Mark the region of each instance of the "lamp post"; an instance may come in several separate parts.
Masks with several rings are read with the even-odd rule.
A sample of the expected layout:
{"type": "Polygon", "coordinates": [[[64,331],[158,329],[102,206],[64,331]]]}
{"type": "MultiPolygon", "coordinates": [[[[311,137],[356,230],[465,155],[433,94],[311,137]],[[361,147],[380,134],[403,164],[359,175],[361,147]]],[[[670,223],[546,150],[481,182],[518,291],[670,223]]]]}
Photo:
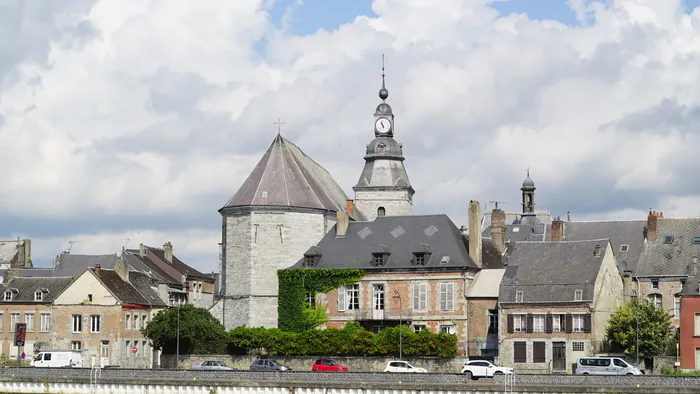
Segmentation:
{"type": "Polygon", "coordinates": [[[179,299],[177,301],[177,326],[176,347],[176,369],[180,368],[179,367],[179,351],[180,329],[180,309],[181,303],[179,299]]]}
{"type": "Polygon", "coordinates": [[[397,290],[393,290],[394,295],[391,297],[399,300],[399,335],[400,339],[399,348],[399,358],[401,361],[402,357],[402,329],[401,325],[402,321],[401,319],[402,305],[402,300],[400,295],[397,290]]]}

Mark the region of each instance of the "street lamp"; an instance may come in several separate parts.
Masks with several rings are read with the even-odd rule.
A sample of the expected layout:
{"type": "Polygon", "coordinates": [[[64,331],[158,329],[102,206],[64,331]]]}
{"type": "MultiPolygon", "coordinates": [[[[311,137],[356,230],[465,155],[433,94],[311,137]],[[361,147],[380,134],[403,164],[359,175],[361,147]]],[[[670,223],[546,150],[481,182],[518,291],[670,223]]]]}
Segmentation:
{"type": "Polygon", "coordinates": [[[176,345],[176,361],[175,366],[177,370],[179,367],[179,353],[180,331],[180,310],[181,302],[179,298],[174,298],[177,303],[177,324],[176,345]]]}
{"type": "Polygon", "coordinates": [[[402,301],[401,297],[397,290],[393,290],[394,295],[391,297],[399,300],[399,334],[400,338],[399,349],[399,358],[401,361],[402,357],[402,329],[401,324],[402,301]]]}

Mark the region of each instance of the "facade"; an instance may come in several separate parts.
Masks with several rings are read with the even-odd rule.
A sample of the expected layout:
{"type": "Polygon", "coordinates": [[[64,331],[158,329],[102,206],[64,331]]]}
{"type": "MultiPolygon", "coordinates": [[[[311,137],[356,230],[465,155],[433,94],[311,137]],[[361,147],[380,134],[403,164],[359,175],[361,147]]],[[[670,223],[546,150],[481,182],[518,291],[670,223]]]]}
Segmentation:
{"type": "Polygon", "coordinates": [[[499,322],[498,299],[500,285],[505,269],[483,269],[477,273],[466,294],[466,309],[468,328],[467,356],[471,358],[481,357],[494,360],[498,357],[499,337],[499,322]]]}
{"type": "Polygon", "coordinates": [[[686,281],[680,294],[679,343],[679,348],[680,370],[685,371],[700,370],[700,289],[698,283],[697,272],[686,281]]]}
{"type": "Polygon", "coordinates": [[[22,240],[18,238],[17,240],[0,240],[0,269],[19,268],[32,268],[31,253],[31,240],[27,239],[22,240]]]}
{"type": "Polygon", "coordinates": [[[500,329],[501,346],[499,350],[501,365],[524,369],[535,369],[551,371],[572,372],[571,366],[578,357],[594,355],[604,348],[606,324],[611,314],[623,302],[623,284],[609,239],[579,241],[515,243],[499,289],[500,329]]]}
{"type": "Polygon", "coordinates": [[[42,349],[51,348],[52,330],[52,303],[72,281],[74,278],[56,277],[16,277],[2,284],[2,296],[0,300],[0,354],[15,360],[21,353],[25,353],[25,359],[29,360],[42,349]],[[21,347],[14,346],[14,336],[17,323],[26,323],[25,345],[21,347]]]}
{"type": "MultiPolygon", "coordinates": [[[[446,215],[406,216],[379,216],[373,221],[348,221],[344,213],[339,213],[338,223],[317,245],[309,249],[291,269],[363,269],[367,274],[357,284],[332,290],[328,293],[310,295],[310,302],[326,306],[328,319],[326,327],[342,328],[347,322],[358,322],[365,328],[375,332],[401,324],[409,325],[416,331],[427,329],[457,335],[461,355],[466,353],[467,339],[467,315],[465,294],[476,274],[482,266],[501,267],[501,260],[477,261],[470,255],[468,241],[446,215]]],[[[501,257],[499,253],[483,252],[477,255],[501,257]]],[[[495,249],[491,243],[487,242],[481,246],[485,249],[495,249]]]]}

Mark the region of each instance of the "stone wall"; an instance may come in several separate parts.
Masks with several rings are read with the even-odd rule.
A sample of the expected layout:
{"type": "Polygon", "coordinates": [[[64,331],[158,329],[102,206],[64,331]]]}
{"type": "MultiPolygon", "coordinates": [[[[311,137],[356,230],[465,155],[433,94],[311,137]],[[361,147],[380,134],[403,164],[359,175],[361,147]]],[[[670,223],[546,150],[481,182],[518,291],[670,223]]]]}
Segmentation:
{"type": "Polygon", "coordinates": [[[386,216],[399,216],[412,214],[412,198],[407,190],[365,190],[359,189],[355,191],[355,206],[369,221],[373,221],[377,216],[377,208],[384,207],[386,216]]]}

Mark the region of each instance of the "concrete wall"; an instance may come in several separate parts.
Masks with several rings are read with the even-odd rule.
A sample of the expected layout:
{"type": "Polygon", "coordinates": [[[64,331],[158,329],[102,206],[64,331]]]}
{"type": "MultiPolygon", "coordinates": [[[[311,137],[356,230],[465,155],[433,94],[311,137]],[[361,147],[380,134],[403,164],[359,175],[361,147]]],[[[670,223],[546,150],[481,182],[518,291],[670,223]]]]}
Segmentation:
{"type": "Polygon", "coordinates": [[[412,197],[407,190],[388,190],[384,191],[372,190],[364,190],[360,189],[355,191],[355,206],[369,221],[373,221],[377,216],[377,208],[384,207],[386,216],[393,216],[412,215],[412,197]]]}

